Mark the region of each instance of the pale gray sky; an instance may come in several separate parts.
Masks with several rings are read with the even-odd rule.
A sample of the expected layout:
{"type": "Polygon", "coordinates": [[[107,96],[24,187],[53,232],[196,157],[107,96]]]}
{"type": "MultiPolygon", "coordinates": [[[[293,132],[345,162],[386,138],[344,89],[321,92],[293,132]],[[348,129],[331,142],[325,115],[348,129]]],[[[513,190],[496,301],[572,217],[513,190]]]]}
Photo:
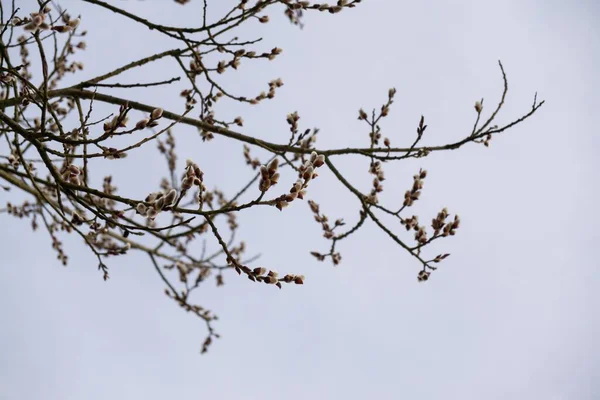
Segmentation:
{"type": "MultiPolygon", "coordinates": [[[[69,268],[60,267],[44,232],[32,234],[27,223],[0,216],[0,399],[78,400],[191,398],[230,399],[534,399],[600,399],[599,295],[600,275],[597,251],[598,145],[599,112],[600,6],[596,1],[442,1],[369,0],[354,9],[333,16],[308,14],[304,31],[293,27],[278,13],[267,26],[252,24],[244,33],[265,38],[265,50],[279,45],[285,52],[276,62],[251,64],[225,77],[226,84],[251,94],[263,89],[269,80],[281,76],[285,83],[273,102],[250,109],[229,105],[221,111],[229,116],[244,115],[244,132],[279,143],[287,140],[286,113],[298,110],[303,128],[320,127],[319,148],[368,144],[368,135],[356,119],[358,107],[378,107],[392,85],[399,90],[390,116],[382,127],[394,144],[410,144],[421,113],[428,119],[427,143],[448,142],[465,134],[473,126],[474,101],[484,96],[488,107],[498,99],[503,85],[496,61],[501,58],[509,79],[509,96],[500,120],[507,122],[530,108],[535,92],[548,102],[532,119],[494,139],[489,150],[475,145],[386,168],[384,200],[400,199],[419,166],[429,170],[418,213],[431,216],[444,206],[461,215],[459,234],[437,247],[453,254],[425,285],[415,281],[419,266],[372,225],[340,245],[344,260],[338,268],[314,261],[308,252],[328,248],[306,204],[295,204],[281,213],[268,208],[241,214],[242,232],[252,250],[264,253],[259,263],[281,271],[306,274],[306,285],[275,290],[229,274],[222,289],[208,282],[197,299],[220,316],[216,326],[222,336],[205,356],[198,355],[205,327],[163,296],[163,285],[143,255],[111,260],[111,280],[103,283],[94,261],[77,239],[66,241],[72,259],[69,268]]],[[[89,29],[82,76],[94,76],[129,61],[172,47],[165,39],[98,8],[73,0],[60,2],[89,29]]],[[[253,174],[240,161],[241,146],[222,139],[203,144],[192,129],[182,128],[178,134],[182,157],[197,160],[212,183],[228,189],[253,174]],[[233,163],[221,170],[223,152],[230,152],[233,163]]],[[[155,188],[160,177],[148,172],[147,163],[163,163],[152,146],[146,153],[110,164],[120,189],[138,198],[155,188]],[[123,170],[138,174],[135,183],[123,170]]],[[[165,0],[123,0],[112,2],[153,20],[173,25],[198,24],[201,0],[182,7],[165,0]]],[[[357,202],[326,172],[311,185],[309,193],[332,218],[356,219],[357,202]]],[[[136,93],[136,97],[173,111],[181,111],[181,102],[174,91],[163,88],[136,93]]],[[[366,191],[370,181],[364,160],[351,159],[337,164],[366,191]]],[[[167,61],[141,74],[130,74],[119,81],[169,78],[179,71],[167,61]]],[[[23,0],[21,8],[33,12],[34,0],[23,0]]]]}

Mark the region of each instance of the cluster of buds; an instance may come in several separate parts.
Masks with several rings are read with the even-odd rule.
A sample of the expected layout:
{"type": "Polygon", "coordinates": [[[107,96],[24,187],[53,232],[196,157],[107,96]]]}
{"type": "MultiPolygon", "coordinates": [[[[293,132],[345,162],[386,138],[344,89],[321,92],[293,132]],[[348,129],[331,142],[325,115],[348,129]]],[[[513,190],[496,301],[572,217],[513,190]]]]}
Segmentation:
{"type": "Polygon", "coordinates": [[[107,148],[103,148],[102,150],[104,157],[105,158],[109,160],[122,159],[127,157],[128,155],[127,153],[113,147],[109,147],[107,148]]]}
{"type": "Polygon", "coordinates": [[[417,230],[419,229],[418,218],[418,216],[414,215],[412,217],[406,218],[402,218],[401,220],[401,224],[405,226],[406,230],[409,231],[412,229],[417,230]]]}
{"type": "Polygon", "coordinates": [[[186,100],[186,109],[191,109],[197,102],[197,101],[194,97],[194,91],[190,89],[184,89],[180,94],[180,96],[185,98],[186,100]]]}
{"type": "Polygon", "coordinates": [[[386,104],[382,105],[380,113],[381,117],[386,117],[389,113],[390,107],[393,102],[393,99],[396,93],[396,89],[395,88],[391,88],[388,92],[388,100],[386,104]]]}
{"type": "MultiPolygon", "coordinates": [[[[205,106],[203,109],[203,113],[200,116],[201,120],[206,123],[210,125],[215,125],[216,120],[215,119],[215,115],[214,110],[210,109],[212,103],[207,95],[207,97],[204,102],[205,106]]],[[[198,130],[199,131],[203,141],[209,141],[214,138],[214,134],[207,130],[199,127],[198,130]]],[[[217,100],[220,96],[215,97],[217,100]]]]}
{"type": "Polygon", "coordinates": [[[381,129],[379,125],[377,125],[370,131],[369,136],[372,146],[377,146],[382,136],[381,133],[381,129]]]}
{"type": "Polygon", "coordinates": [[[82,170],[78,167],[72,164],[68,164],[61,172],[61,178],[66,181],[72,184],[76,185],[80,185],[83,175],[82,170]]]}
{"type": "Polygon", "coordinates": [[[418,277],[417,278],[419,282],[423,282],[428,280],[430,275],[430,272],[423,270],[422,270],[418,273],[418,277]]]}
{"type": "Polygon", "coordinates": [[[283,82],[280,77],[278,79],[270,81],[269,84],[269,89],[268,93],[262,92],[257,96],[254,100],[258,102],[267,98],[271,99],[275,97],[276,88],[283,86],[283,82]]]}
{"type": "Polygon", "coordinates": [[[351,1],[347,0],[338,0],[335,5],[330,5],[326,3],[315,3],[311,4],[311,2],[304,0],[297,0],[293,3],[292,0],[283,0],[283,3],[287,5],[285,13],[291,23],[303,27],[301,21],[303,14],[303,12],[310,9],[333,14],[340,12],[345,8],[352,8],[356,6],[356,3],[359,3],[363,0],[355,0],[351,1]]]}
{"type": "Polygon", "coordinates": [[[103,128],[105,132],[111,132],[119,128],[125,128],[128,120],[127,114],[131,108],[130,108],[128,104],[122,104],[119,109],[119,114],[114,117],[109,121],[108,121],[103,124],[103,128]]]}
{"type": "Polygon", "coordinates": [[[40,12],[30,13],[30,16],[22,19],[15,16],[11,21],[13,26],[24,26],[25,31],[31,31],[46,30],[50,29],[50,25],[46,21],[47,14],[52,10],[48,7],[46,7],[40,12]]]}
{"type": "Polygon", "coordinates": [[[252,158],[250,152],[250,147],[246,145],[243,146],[243,151],[244,157],[246,161],[246,164],[251,166],[253,170],[257,169],[261,164],[259,159],[257,158],[252,158]]]}
{"type": "Polygon", "coordinates": [[[427,171],[422,169],[417,174],[413,176],[413,185],[411,189],[405,192],[405,197],[403,205],[406,206],[412,206],[415,201],[419,199],[421,193],[420,191],[423,187],[423,179],[425,179],[427,175],[427,171]]]}
{"type": "Polygon", "coordinates": [[[296,110],[295,112],[287,114],[286,120],[290,127],[290,131],[295,135],[298,131],[298,122],[300,118],[300,117],[296,110]]]}
{"type": "Polygon", "coordinates": [[[325,161],[325,155],[319,155],[313,151],[310,156],[309,160],[306,161],[299,169],[299,177],[304,179],[306,185],[311,179],[315,179],[318,175],[316,169],[324,165],[325,161]]]}
{"type": "Polygon", "coordinates": [[[79,18],[68,21],[65,25],[56,25],[52,27],[52,30],[57,32],[60,33],[65,33],[74,31],[78,26],[80,22],[79,18]]]}
{"type": "Polygon", "coordinates": [[[414,239],[421,245],[426,244],[428,240],[427,237],[426,229],[424,226],[420,226],[418,220],[418,216],[414,215],[408,218],[401,218],[401,224],[405,227],[407,231],[414,230],[415,234],[414,239]]]}
{"type": "Polygon", "coordinates": [[[334,265],[338,265],[341,261],[342,258],[340,253],[339,252],[331,254],[332,261],[334,265]]]}
{"type": "Polygon", "coordinates": [[[456,215],[453,221],[449,223],[446,220],[449,214],[447,208],[443,208],[432,221],[431,225],[434,230],[434,236],[453,236],[460,225],[460,219],[458,215],[456,215]]]}
{"type": "Polygon", "coordinates": [[[304,275],[298,275],[290,274],[286,274],[282,279],[283,282],[289,283],[293,282],[296,284],[303,284],[304,282],[304,275]]]}
{"type": "MultiPolygon", "coordinates": [[[[256,51],[247,51],[244,49],[239,49],[233,52],[233,57],[230,61],[222,60],[217,63],[216,70],[217,74],[223,74],[227,68],[232,68],[236,70],[238,69],[241,63],[241,58],[266,58],[270,60],[274,60],[277,55],[281,54],[283,50],[280,48],[274,47],[270,52],[266,52],[257,55],[256,51]]],[[[216,50],[222,53],[226,51],[223,46],[218,46],[216,50]]],[[[276,80],[279,82],[281,80],[276,80]]]]}
{"type": "MultiPolygon", "coordinates": [[[[297,145],[300,149],[307,150],[313,147],[317,139],[317,135],[319,132],[319,128],[314,128],[311,135],[310,130],[308,130],[303,134],[299,137],[297,145]]],[[[293,160],[295,161],[299,160],[303,155],[300,153],[295,153],[293,160]]]]}
{"type": "Polygon", "coordinates": [[[263,267],[257,267],[252,270],[248,275],[249,279],[253,281],[263,282],[267,284],[272,284],[277,286],[281,289],[281,282],[288,283],[303,284],[305,279],[303,275],[287,274],[281,279],[276,271],[268,270],[263,267]]]}
{"type": "Polygon", "coordinates": [[[426,232],[426,228],[423,226],[421,226],[416,230],[414,238],[421,245],[426,244],[428,239],[427,236],[426,232]]]}
{"type": "Polygon", "coordinates": [[[157,140],[157,147],[160,153],[164,155],[167,161],[168,165],[169,171],[174,171],[176,167],[177,158],[177,154],[175,150],[175,140],[173,135],[170,129],[165,133],[167,133],[167,137],[165,141],[157,140]]]}
{"type": "Polygon", "coordinates": [[[194,57],[190,62],[189,65],[190,74],[193,75],[198,75],[204,72],[204,69],[201,56],[196,53],[195,52],[194,57]]]}
{"type": "Polygon", "coordinates": [[[369,170],[369,174],[370,173],[375,176],[373,180],[372,187],[371,191],[369,195],[366,199],[368,203],[374,204],[378,204],[378,199],[377,194],[383,191],[383,187],[381,183],[385,179],[384,172],[381,165],[380,161],[376,161],[371,163],[369,170]]]}
{"type": "Polygon", "coordinates": [[[158,125],[158,120],[162,117],[163,113],[163,109],[161,108],[155,108],[150,114],[148,118],[146,118],[139,120],[136,124],[135,128],[139,130],[144,129],[148,127],[154,127],[158,125]]]}
{"type": "Polygon", "coordinates": [[[340,226],[346,225],[342,219],[337,219],[334,223],[333,227],[330,226],[328,217],[324,214],[320,214],[320,209],[318,204],[311,200],[308,201],[308,202],[312,212],[313,212],[315,221],[321,224],[323,232],[323,236],[327,239],[334,239],[334,229],[340,226]]]}
{"type": "Polygon", "coordinates": [[[284,51],[280,48],[276,47],[272,49],[271,49],[270,53],[263,53],[262,56],[266,56],[271,61],[275,59],[277,55],[281,54],[284,51]]]}
{"type": "MultiPolygon", "coordinates": [[[[259,281],[262,281],[267,284],[276,284],[279,282],[278,273],[271,270],[267,271],[267,269],[263,267],[257,267],[252,271],[255,279],[259,281]]],[[[253,275],[248,275],[251,276],[253,275]]]]}
{"type": "Polygon", "coordinates": [[[460,225],[460,219],[458,215],[455,215],[454,221],[450,224],[446,224],[443,229],[442,236],[446,236],[450,235],[453,236],[460,225]]]}
{"type": "Polygon", "coordinates": [[[299,175],[299,179],[294,183],[289,191],[289,193],[281,196],[275,200],[275,204],[278,209],[281,210],[286,207],[297,198],[303,199],[306,193],[306,189],[310,181],[318,176],[316,169],[320,167],[325,163],[325,159],[324,155],[318,155],[314,150],[311,154],[309,159],[302,165],[298,169],[299,175]]]}
{"type": "Polygon", "coordinates": [[[278,170],[279,162],[278,158],[274,158],[267,166],[263,165],[260,168],[261,178],[259,182],[259,190],[264,193],[272,186],[277,184],[280,177],[280,174],[276,171],[278,170]]]}
{"type": "Polygon", "coordinates": [[[186,264],[180,261],[177,261],[173,266],[178,270],[179,274],[179,278],[182,283],[187,283],[187,278],[192,268],[186,264]]]}
{"type": "MultiPolygon", "coordinates": [[[[117,187],[113,185],[112,176],[109,175],[104,177],[103,181],[102,190],[105,194],[109,195],[113,195],[117,192],[117,187]]],[[[116,202],[112,199],[104,197],[101,197],[97,199],[104,208],[114,208],[116,202]]]]}
{"type": "MultiPolygon", "coordinates": [[[[330,226],[328,217],[325,215],[320,213],[320,208],[318,204],[311,200],[307,203],[309,204],[311,211],[313,212],[315,221],[322,225],[323,235],[326,239],[335,240],[334,229],[345,224],[342,219],[337,219],[334,223],[333,227],[330,226]]],[[[331,256],[334,265],[338,265],[341,261],[341,254],[338,252],[332,252],[328,254],[322,254],[318,252],[314,251],[310,253],[320,261],[324,261],[327,256],[331,256]]]]}
{"type": "Polygon", "coordinates": [[[81,210],[73,210],[72,212],[71,223],[76,226],[80,226],[83,225],[87,218],[86,217],[85,213],[81,210]]]}
{"type": "Polygon", "coordinates": [[[23,26],[26,31],[34,32],[51,29],[59,33],[64,33],[74,31],[78,26],[80,22],[79,18],[72,20],[65,21],[65,25],[56,25],[51,27],[46,21],[46,17],[51,11],[50,7],[46,7],[40,12],[30,13],[30,16],[22,19],[15,16],[11,22],[13,26],[23,26]]]}
{"type": "Polygon", "coordinates": [[[427,238],[426,229],[424,226],[420,226],[418,222],[418,216],[414,215],[412,217],[406,218],[401,219],[401,224],[404,225],[407,231],[414,230],[415,234],[414,239],[421,245],[426,244],[428,239],[427,238]]]}
{"type": "MultiPolygon", "coordinates": [[[[473,142],[485,144],[484,145],[484,146],[489,147],[492,136],[491,134],[487,134],[484,139],[473,140],[475,141],[473,142]]],[[[491,127],[491,129],[494,129],[494,127],[491,127]]]]}
{"type": "Polygon", "coordinates": [[[103,244],[103,249],[106,250],[106,255],[108,256],[112,256],[125,255],[131,248],[131,244],[128,242],[123,245],[121,245],[115,242],[110,240],[106,240],[103,244]]]}
{"type": "Polygon", "coordinates": [[[19,157],[18,157],[17,153],[13,152],[8,156],[8,161],[13,168],[17,169],[20,165],[19,157]]]}
{"type": "MultiPolygon", "coordinates": [[[[386,103],[382,105],[378,116],[375,116],[375,110],[373,110],[373,114],[370,121],[368,114],[361,108],[358,113],[358,120],[367,122],[371,129],[369,135],[371,146],[377,146],[382,136],[381,131],[381,127],[377,123],[381,117],[383,118],[389,115],[390,108],[393,103],[393,99],[396,93],[396,88],[391,88],[388,92],[388,99],[386,103]]],[[[386,138],[384,142],[385,146],[389,148],[390,146],[390,141],[386,138]]]]}
{"type": "MultiPolygon", "coordinates": [[[[236,69],[240,64],[240,58],[248,58],[252,59],[257,58],[266,58],[270,60],[274,59],[278,55],[284,50],[276,47],[269,52],[265,52],[258,54],[254,51],[247,51],[244,49],[239,49],[233,53],[234,57],[232,61],[228,62],[224,61],[219,62],[217,66],[217,72],[220,73],[224,72],[228,65],[236,69]]],[[[224,53],[228,50],[223,46],[219,45],[216,50],[220,53],[224,53]]]]}
{"type": "MultiPolygon", "coordinates": [[[[221,74],[224,73],[228,64],[228,63],[222,60],[218,62],[217,67],[217,73],[221,74]]],[[[231,61],[232,63],[235,61],[231,61]]]]}
{"type": "Polygon", "coordinates": [[[440,231],[445,228],[446,223],[445,221],[449,214],[447,208],[443,208],[437,215],[436,218],[432,219],[432,223],[431,225],[434,230],[434,236],[435,236],[439,235],[440,231]]]}
{"type": "Polygon", "coordinates": [[[31,204],[25,200],[21,206],[16,206],[9,202],[7,202],[5,211],[10,215],[20,218],[28,217],[32,214],[34,214],[39,211],[39,207],[35,204],[31,204]]]}
{"type": "Polygon", "coordinates": [[[313,250],[310,254],[314,256],[318,261],[323,261],[325,260],[327,256],[331,256],[333,264],[338,265],[341,261],[342,258],[341,253],[338,252],[326,254],[322,254],[318,252],[314,251],[313,250]]]}
{"type": "Polygon", "coordinates": [[[275,91],[277,87],[279,87],[283,86],[283,82],[281,79],[277,79],[269,82],[269,89],[268,93],[262,92],[257,96],[253,99],[249,100],[250,105],[251,104],[257,104],[261,101],[265,99],[271,99],[275,97],[275,91]]]}
{"type": "Polygon", "coordinates": [[[15,79],[14,75],[10,74],[6,73],[8,74],[0,74],[0,83],[8,85],[15,81],[15,79]]]}
{"type": "Polygon", "coordinates": [[[202,201],[202,193],[206,190],[206,186],[204,185],[203,180],[204,175],[198,165],[192,161],[188,159],[186,162],[186,167],[184,175],[182,181],[181,186],[184,193],[191,189],[194,185],[198,187],[198,201],[201,205],[202,201]]]}
{"type": "Polygon", "coordinates": [[[306,194],[305,185],[302,180],[297,180],[294,184],[290,190],[288,194],[283,195],[275,199],[275,205],[280,211],[284,208],[288,206],[290,202],[294,201],[296,198],[303,199],[306,194]]]}
{"type": "Polygon", "coordinates": [[[152,221],[155,219],[160,212],[174,206],[177,200],[178,196],[177,190],[173,189],[165,193],[163,192],[153,192],[146,197],[145,202],[141,202],[137,204],[136,209],[138,213],[152,221]]]}
{"type": "Polygon", "coordinates": [[[52,241],[52,247],[57,253],[57,259],[61,262],[63,266],[67,266],[68,262],[68,257],[65,253],[62,246],[62,243],[53,232],[50,232],[51,237],[52,241]]]}

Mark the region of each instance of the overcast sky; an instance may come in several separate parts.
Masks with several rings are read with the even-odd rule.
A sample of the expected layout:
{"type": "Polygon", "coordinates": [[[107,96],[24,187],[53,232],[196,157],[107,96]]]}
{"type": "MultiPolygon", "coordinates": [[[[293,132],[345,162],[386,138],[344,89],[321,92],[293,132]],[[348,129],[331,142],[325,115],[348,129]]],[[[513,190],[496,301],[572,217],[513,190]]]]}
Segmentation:
{"type": "MultiPolygon", "coordinates": [[[[379,107],[393,85],[398,91],[390,116],[381,127],[396,146],[411,144],[421,113],[428,121],[426,144],[446,143],[465,135],[474,124],[474,101],[484,96],[487,112],[501,95],[502,83],[497,61],[502,59],[509,81],[509,96],[499,121],[507,122],[530,109],[535,91],[546,103],[533,118],[493,139],[490,149],[476,144],[415,161],[387,166],[383,202],[400,201],[420,166],[430,171],[417,210],[425,222],[444,206],[461,215],[462,225],[457,234],[435,248],[452,254],[425,285],[415,280],[419,266],[372,224],[339,245],[344,259],[338,267],[314,261],[308,251],[329,248],[305,203],[298,203],[281,213],[273,209],[251,211],[240,216],[241,232],[252,252],[262,253],[259,265],[306,276],[306,284],[277,290],[228,273],[224,288],[207,281],[197,300],[220,316],[216,326],[222,336],[205,356],[199,354],[205,326],[164,296],[162,283],[145,257],[136,255],[110,260],[111,280],[103,283],[93,258],[75,237],[65,240],[72,261],[67,269],[58,264],[45,232],[31,233],[28,223],[0,215],[0,398],[62,400],[199,398],[218,399],[575,399],[600,399],[600,344],[598,234],[599,111],[600,3],[594,0],[413,1],[367,0],[357,8],[334,15],[308,14],[304,30],[291,26],[278,8],[267,25],[251,24],[239,34],[265,38],[261,48],[281,47],[285,51],[276,62],[244,66],[239,73],[224,75],[224,82],[241,93],[252,94],[262,90],[270,79],[281,77],[285,82],[274,101],[251,109],[232,104],[219,110],[225,115],[245,117],[244,133],[278,142],[288,141],[285,114],[298,110],[302,128],[320,127],[319,148],[369,145],[367,132],[356,119],[358,108],[379,107]]],[[[93,77],[125,63],[173,47],[173,43],[104,10],[73,0],[60,2],[73,15],[81,14],[88,49],[79,56],[87,66],[79,78],[93,77]]],[[[175,130],[183,155],[198,161],[211,184],[231,190],[253,173],[243,165],[241,145],[219,138],[204,144],[192,129],[175,130]]],[[[122,192],[139,198],[155,188],[160,179],[147,164],[163,164],[152,144],[146,153],[111,164],[110,170],[122,192]]],[[[194,0],[184,8],[167,0],[124,0],[111,2],[152,20],[172,25],[199,25],[202,1],[194,0]]],[[[325,171],[308,190],[330,217],[355,221],[359,204],[325,171]]],[[[134,98],[181,113],[177,88],[136,91],[134,98]]],[[[370,180],[364,159],[336,160],[348,178],[367,192],[370,180]]],[[[176,64],[166,62],[118,80],[124,82],[171,78],[178,73],[176,64]]],[[[18,1],[24,12],[33,12],[36,1],[18,1]]],[[[9,196],[0,191],[0,204],[9,196]]],[[[223,6],[213,6],[214,17],[223,6]]]]}

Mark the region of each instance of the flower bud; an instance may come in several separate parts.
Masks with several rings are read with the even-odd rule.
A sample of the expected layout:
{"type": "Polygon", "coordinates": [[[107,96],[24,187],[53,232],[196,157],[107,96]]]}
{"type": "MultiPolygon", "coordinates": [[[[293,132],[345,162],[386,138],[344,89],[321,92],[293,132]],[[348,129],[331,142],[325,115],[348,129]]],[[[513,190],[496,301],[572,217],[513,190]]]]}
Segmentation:
{"type": "Polygon", "coordinates": [[[157,108],[153,110],[151,114],[151,118],[155,120],[161,118],[163,114],[163,109],[161,108],[157,108]]]}
{"type": "Polygon", "coordinates": [[[143,203],[138,203],[136,207],[136,211],[140,214],[142,215],[146,215],[147,209],[146,205],[143,203]]]}
{"type": "Polygon", "coordinates": [[[138,129],[142,129],[146,128],[149,122],[150,122],[149,119],[145,118],[137,122],[135,128],[138,129]]]}

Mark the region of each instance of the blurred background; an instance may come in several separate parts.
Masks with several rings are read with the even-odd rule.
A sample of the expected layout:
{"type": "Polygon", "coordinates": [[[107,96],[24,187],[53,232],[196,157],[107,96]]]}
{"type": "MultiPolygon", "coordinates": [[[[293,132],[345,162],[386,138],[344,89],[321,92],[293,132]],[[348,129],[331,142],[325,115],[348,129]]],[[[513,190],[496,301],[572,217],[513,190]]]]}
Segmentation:
{"type": "MultiPolygon", "coordinates": [[[[371,0],[338,14],[307,13],[302,31],[288,23],[281,8],[271,7],[270,24],[249,23],[236,33],[242,38],[264,38],[257,48],[281,47],[285,51],[276,61],[248,63],[221,77],[223,84],[248,97],[264,90],[269,80],[281,77],[285,84],[274,99],[252,108],[225,101],[216,108],[220,116],[244,117],[242,132],[275,142],[288,141],[287,112],[299,111],[301,129],[320,127],[317,148],[369,146],[368,130],[356,119],[359,107],[369,110],[386,102],[388,88],[398,89],[390,115],[382,123],[383,134],[398,146],[411,145],[420,116],[426,116],[425,144],[446,144],[466,135],[473,128],[475,101],[485,97],[484,113],[498,102],[503,88],[498,59],[504,63],[510,91],[498,122],[508,122],[529,111],[536,91],[545,104],[530,120],[494,138],[489,149],[476,145],[387,166],[382,203],[400,203],[419,167],[429,171],[416,211],[426,222],[443,207],[461,215],[462,224],[456,236],[439,242],[430,254],[453,253],[424,285],[415,279],[420,266],[372,224],[338,245],[344,259],[338,267],[316,261],[308,252],[330,248],[306,203],[296,202],[282,212],[268,207],[239,214],[240,232],[252,254],[262,253],[257,265],[307,276],[304,286],[284,286],[283,291],[226,273],[224,286],[217,288],[212,279],[204,283],[196,300],[219,315],[216,327],[221,336],[205,355],[198,354],[206,331],[202,322],[181,310],[163,294],[164,285],[145,256],[133,254],[109,260],[111,279],[104,283],[92,256],[75,236],[64,238],[71,264],[61,267],[45,231],[32,233],[29,223],[4,215],[0,218],[0,398],[9,399],[209,398],[214,399],[440,399],[600,399],[599,315],[597,233],[599,121],[600,3],[594,0],[558,1],[413,1],[371,0]]],[[[177,46],[160,35],[101,8],[73,0],[59,2],[73,16],[81,15],[87,49],[77,56],[86,69],[65,84],[102,74],[131,61],[177,46]]],[[[175,128],[181,169],[186,158],[193,158],[205,172],[206,183],[232,193],[254,174],[244,163],[241,144],[219,137],[203,143],[194,128],[175,128]]],[[[121,193],[138,198],[157,188],[165,162],[152,144],[125,159],[106,164],[121,193]]],[[[167,0],[119,0],[110,3],[155,22],[179,26],[197,26],[201,23],[202,1],[194,0],[184,7],[167,0]]],[[[307,192],[330,218],[356,221],[359,205],[329,172],[324,171],[307,192]]],[[[176,112],[183,110],[180,86],[150,88],[127,93],[128,97],[176,112]]],[[[351,157],[333,159],[349,180],[366,192],[371,187],[367,160],[351,157]]],[[[167,79],[180,73],[172,59],[115,79],[121,83],[167,79]]],[[[209,19],[218,17],[233,2],[209,2],[209,19]]],[[[37,9],[35,0],[18,1],[24,15],[37,9]]],[[[114,107],[97,106],[98,114],[114,112],[114,107]]],[[[0,191],[1,204],[10,196],[0,191]]],[[[99,170],[92,178],[101,183],[99,170]]]]}

